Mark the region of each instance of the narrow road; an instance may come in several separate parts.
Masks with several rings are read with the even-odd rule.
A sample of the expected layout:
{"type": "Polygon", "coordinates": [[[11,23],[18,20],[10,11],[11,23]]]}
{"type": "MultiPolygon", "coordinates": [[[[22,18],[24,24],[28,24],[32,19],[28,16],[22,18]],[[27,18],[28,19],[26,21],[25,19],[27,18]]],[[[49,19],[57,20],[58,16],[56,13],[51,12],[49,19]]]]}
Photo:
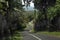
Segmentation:
{"type": "Polygon", "coordinates": [[[23,36],[22,34],[23,38],[23,40],[60,40],[60,38],[47,35],[34,33],[30,33],[29,30],[32,30],[34,25],[33,20],[27,24],[27,26],[26,30],[22,32],[23,36]]]}
{"type": "Polygon", "coordinates": [[[27,31],[22,32],[23,36],[22,34],[23,37],[23,40],[39,40],[41,39],[37,37],[27,31]]]}
{"type": "Polygon", "coordinates": [[[60,40],[60,38],[51,36],[46,35],[42,34],[31,33],[27,31],[22,32],[23,36],[22,34],[23,37],[23,40],[60,40]]]}

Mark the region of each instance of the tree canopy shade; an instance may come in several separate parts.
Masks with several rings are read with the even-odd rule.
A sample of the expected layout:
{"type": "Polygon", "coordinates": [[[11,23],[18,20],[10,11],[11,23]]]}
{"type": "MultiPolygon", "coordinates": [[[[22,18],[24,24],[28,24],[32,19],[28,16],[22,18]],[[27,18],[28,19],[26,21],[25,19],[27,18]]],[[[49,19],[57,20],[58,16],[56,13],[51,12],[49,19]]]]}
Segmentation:
{"type": "MultiPolygon", "coordinates": [[[[4,1],[0,1],[0,17],[1,15],[0,20],[0,38],[1,36],[0,40],[2,40],[4,34],[4,37],[8,38],[9,36],[13,34],[16,30],[23,30],[24,29],[26,25],[25,24],[25,18],[23,14],[23,10],[22,12],[23,8],[22,1],[20,0],[2,0],[4,1]],[[3,25],[3,26],[2,27],[2,25],[3,25]],[[5,26],[4,27],[4,25],[5,25],[5,26]]],[[[6,40],[7,40],[7,39],[6,38],[6,40]]]]}
{"type": "Polygon", "coordinates": [[[39,1],[36,0],[23,0],[25,4],[25,2],[27,2],[27,6],[31,4],[29,3],[32,1],[34,2],[34,6],[36,10],[37,9],[41,11],[44,11],[44,9],[47,10],[47,8],[48,8],[55,5],[56,4],[56,0],[37,0],[39,1]]]}
{"type": "Polygon", "coordinates": [[[22,0],[4,0],[0,0],[0,33],[1,37],[0,35],[1,38],[4,34],[4,37],[8,37],[8,36],[13,34],[16,30],[24,30],[24,28],[25,28],[27,23],[34,19],[34,25],[35,23],[34,27],[35,25],[34,29],[40,31],[45,30],[52,31],[57,31],[58,28],[60,31],[60,0],[23,0],[24,1],[24,5],[23,5],[22,4],[22,0]],[[33,13],[33,11],[30,11],[26,12],[23,10],[23,6],[24,6],[28,7],[30,5],[30,1],[31,3],[33,1],[35,9],[37,9],[39,11],[37,12],[35,11],[37,10],[34,11],[34,14],[30,14],[33,13]],[[38,14],[37,15],[35,14],[37,13],[38,14]],[[36,18],[34,17],[36,16],[36,18]],[[49,25],[48,26],[48,24],[49,24],[49,25]],[[3,25],[3,26],[2,27],[2,25],[3,25]],[[52,25],[54,26],[51,26],[52,25]],[[57,28],[57,29],[56,30],[56,28],[57,28]],[[53,30],[53,29],[54,29],[55,30],[53,30]]]}
{"type": "MultiPolygon", "coordinates": [[[[59,5],[59,2],[57,2],[58,0],[38,0],[38,1],[37,0],[34,0],[34,5],[36,9],[38,9],[40,11],[40,13],[39,12],[38,19],[36,21],[39,21],[35,23],[38,23],[38,24],[35,24],[36,29],[38,30],[39,29],[39,30],[46,30],[48,28],[48,26],[51,26],[50,23],[51,22],[51,18],[50,19],[48,18],[49,16],[53,18],[53,16],[52,15],[55,15],[55,13],[57,14],[56,12],[53,13],[53,11],[56,11],[56,9],[55,10],[53,9],[55,7],[60,9],[59,7],[56,7],[56,5],[59,5]],[[48,15],[49,13],[48,12],[50,10],[51,13],[50,14],[51,14],[51,16],[50,15],[48,15]],[[47,26],[46,25],[42,26],[44,23],[47,24],[47,26]],[[37,26],[39,24],[39,26],[37,26]],[[58,4],[57,3],[58,3],[58,4]],[[49,9],[49,10],[48,10],[49,9]],[[51,10],[50,9],[51,9],[51,10]],[[40,29],[39,29],[40,28],[40,29]]],[[[53,25],[53,24],[52,24],[53,25]]]]}
{"type": "MultiPolygon", "coordinates": [[[[50,20],[54,18],[54,16],[56,16],[57,13],[55,11],[58,11],[56,10],[57,8],[60,8],[59,6],[59,2],[56,2],[60,0],[24,0],[24,3],[27,2],[27,5],[29,5],[31,1],[33,1],[35,9],[39,10],[39,14],[38,17],[37,16],[36,23],[35,23],[35,28],[38,30],[38,29],[40,30],[41,29],[41,30],[45,30],[48,28],[47,26],[50,26],[49,24],[51,23],[52,20],[50,20]],[[53,16],[53,15],[55,15],[53,16]],[[45,24],[43,25],[43,24],[45,24]],[[58,6],[58,7],[57,7],[58,6]],[[56,8],[56,9],[55,8],[56,8]],[[49,13],[48,13],[49,12],[49,13]],[[55,13],[56,13],[56,14],[55,13]],[[38,26],[37,25],[38,25],[38,26]],[[39,28],[40,28],[40,29],[39,28]]],[[[53,24],[52,25],[53,25],[53,24]]]]}
{"type": "Polygon", "coordinates": [[[50,7],[51,6],[55,5],[56,1],[57,0],[37,0],[39,1],[35,0],[34,1],[35,8],[39,10],[50,7]]]}

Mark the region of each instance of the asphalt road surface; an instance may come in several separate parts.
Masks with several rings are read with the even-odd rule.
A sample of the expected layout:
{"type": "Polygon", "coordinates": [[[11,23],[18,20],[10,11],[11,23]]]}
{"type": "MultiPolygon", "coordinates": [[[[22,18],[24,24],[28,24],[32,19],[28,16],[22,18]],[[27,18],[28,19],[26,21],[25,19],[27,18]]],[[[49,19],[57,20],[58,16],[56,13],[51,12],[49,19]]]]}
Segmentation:
{"type": "Polygon", "coordinates": [[[22,37],[23,35],[23,40],[60,40],[60,37],[55,37],[42,34],[31,33],[27,31],[23,31],[22,34],[23,34],[22,37]]]}

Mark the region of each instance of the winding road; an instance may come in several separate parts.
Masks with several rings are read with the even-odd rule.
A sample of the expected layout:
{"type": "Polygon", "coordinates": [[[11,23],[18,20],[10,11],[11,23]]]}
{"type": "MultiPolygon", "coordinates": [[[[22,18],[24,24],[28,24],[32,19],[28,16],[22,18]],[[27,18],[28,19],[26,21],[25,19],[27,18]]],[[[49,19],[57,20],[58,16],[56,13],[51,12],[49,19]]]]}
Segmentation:
{"type": "Polygon", "coordinates": [[[27,31],[23,31],[22,34],[23,34],[22,37],[23,35],[23,40],[60,40],[60,38],[59,37],[55,37],[47,35],[41,34],[31,33],[27,31]]]}
{"type": "Polygon", "coordinates": [[[32,21],[28,23],[27,26],[26,30],[22,32],[23,40],[60,40],[60,37],[50,36],[51,35],[42,34],[32,33],[28,31],[31,30],[32,30],[34,23],[33,25],[33,21],[32,21]]]}

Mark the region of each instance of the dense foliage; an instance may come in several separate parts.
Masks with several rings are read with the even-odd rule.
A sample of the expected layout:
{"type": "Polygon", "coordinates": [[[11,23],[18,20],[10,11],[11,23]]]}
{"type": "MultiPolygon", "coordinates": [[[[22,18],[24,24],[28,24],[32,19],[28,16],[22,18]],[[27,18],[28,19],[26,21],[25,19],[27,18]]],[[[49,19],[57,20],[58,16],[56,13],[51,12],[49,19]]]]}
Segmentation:
{"type": "Polygon", "coordinates": [[[39,13],[40,15],[38,16],[38,19],[36,20],[36,23],[35,23],[35,30],[38,31],[40,30],[40,31],[45,31],[45,30],[48,30],[48,31],[57,31],[58,30],[59,31],[60,30],[60,25],[59,25],[60,24],[60,21],[59,20],[60,20],[60,12],[59,12],[60,11],[60,5],[59,4],[60,4],[60,1],[59,0],[39,0],[37,1],[37,0],[34,0],[34,4],[36,9],[38,9],[40,13],[39,13]],[[38,21],[38,22],[37,21],[38,21]],[[59,26],[58,25],[59,25],[59,26]],[[54,29],[54,30],[53,30],[54,29]]]}
{"type": "MultiPolygon", "coordinates": [[[[26,23],[28,23],[24,21],[26,21],[25,17],[26,18],[23,13],[24,10],[23,9],[22,1],[20,0],[3,0],[1,1],[0,2],[0,38],[1,36],[0,40],[3,40],[3,37],[8,37],[13,34],[16,30],[21,30],[19,31],[24,30],[25,26],[26,28],[26,23]]],[[[7,39],[9,38],[5,39],[5,40],[9,40],[7,39]]]]}

